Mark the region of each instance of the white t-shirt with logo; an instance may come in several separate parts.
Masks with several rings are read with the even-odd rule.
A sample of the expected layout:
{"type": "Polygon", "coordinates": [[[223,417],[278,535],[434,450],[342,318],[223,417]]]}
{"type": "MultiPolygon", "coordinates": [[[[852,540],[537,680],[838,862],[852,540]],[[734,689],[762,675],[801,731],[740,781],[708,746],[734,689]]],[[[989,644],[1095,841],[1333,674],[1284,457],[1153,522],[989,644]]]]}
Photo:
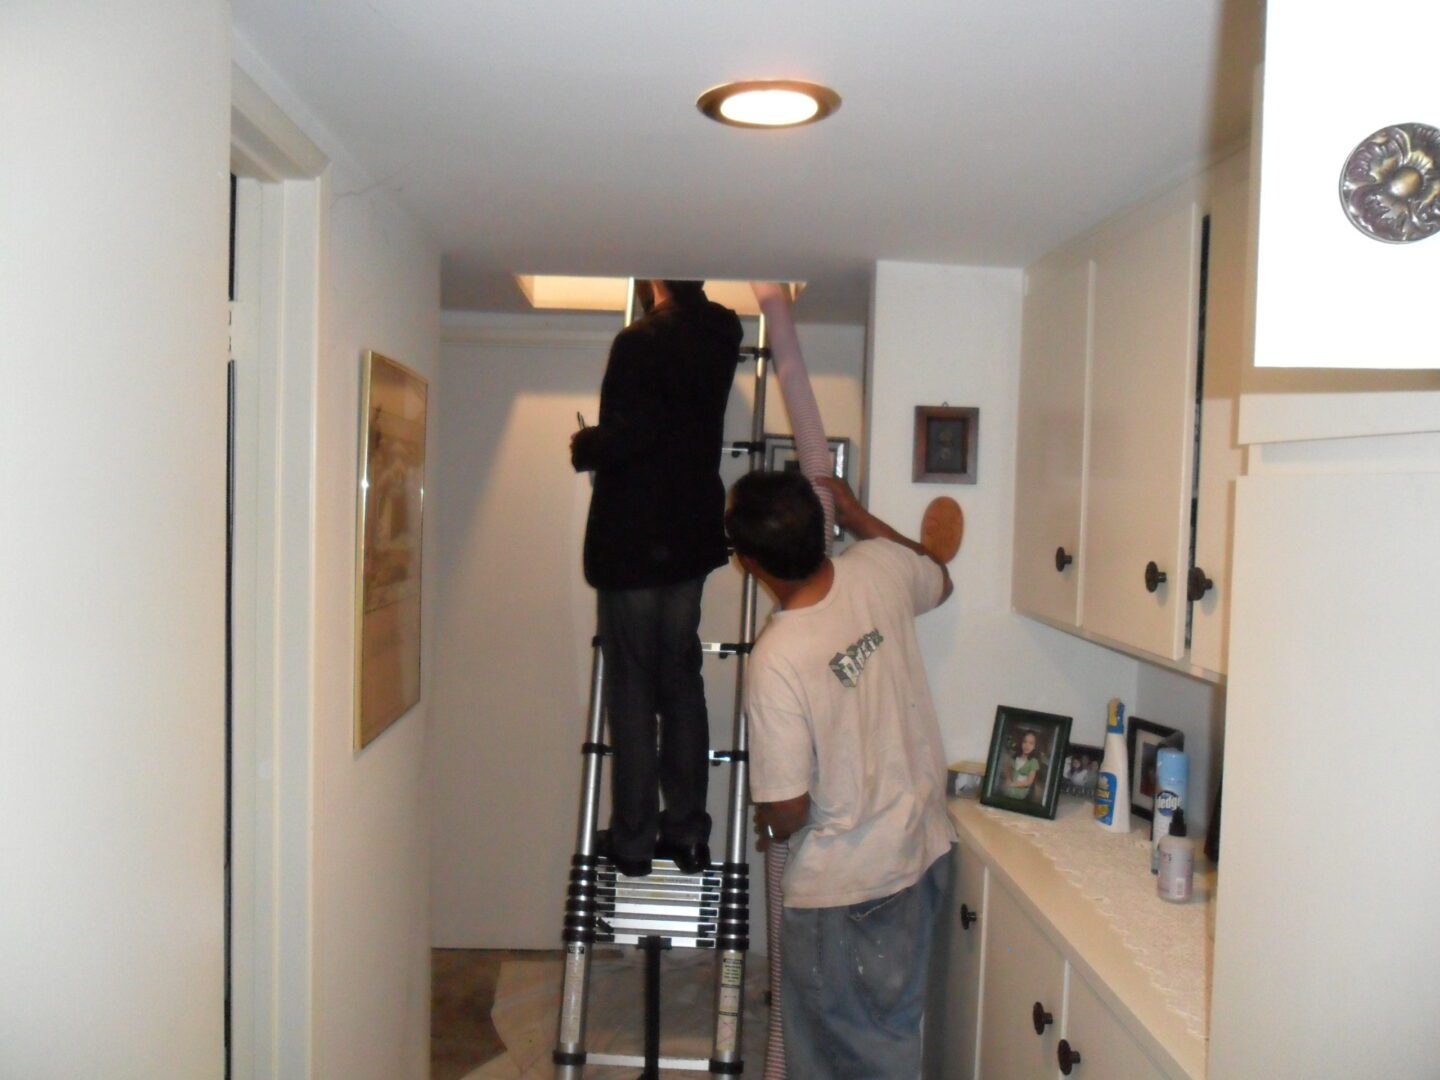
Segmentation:
{"type": "Polygon", "coordinates": [[[935,607],[941,597],[944,576],[933,561],[885,539],[859,542],[833,560],[834,578],[827,596],[813,606],[775,612],[753,648],[746,699],[750,728],[750,788],[755,802],[777,802],[810,794],[809,822],[790,838],[790,858],[783,882],[784,904],[794,907],[835,907],[888,896],[914,883],[956,838],[946,812],[944,750],[914,629],[914,617],[935,607]]]}

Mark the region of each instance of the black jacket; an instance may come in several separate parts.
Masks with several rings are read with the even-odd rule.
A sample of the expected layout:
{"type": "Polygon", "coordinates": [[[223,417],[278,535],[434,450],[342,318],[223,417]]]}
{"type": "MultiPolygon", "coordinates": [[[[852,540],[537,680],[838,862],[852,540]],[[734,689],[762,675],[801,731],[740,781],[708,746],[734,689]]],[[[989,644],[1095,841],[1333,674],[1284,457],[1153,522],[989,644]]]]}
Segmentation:
{"type": "Polygon", "coordinates": [[[571,461],[578,471],[594,469],[595,477],[584,548],[586,581],[598,589],[616,590],[677,584],[703,575],[728,560],[723,524],[725,489],[718,472],[723,436],[723,418],[738,359],[742,328],[735,312],[707,300],[696,304],[664,303],[622,331],[613,342],[602,386],[598,426],[585,428],[575,440],[571,461]]]}

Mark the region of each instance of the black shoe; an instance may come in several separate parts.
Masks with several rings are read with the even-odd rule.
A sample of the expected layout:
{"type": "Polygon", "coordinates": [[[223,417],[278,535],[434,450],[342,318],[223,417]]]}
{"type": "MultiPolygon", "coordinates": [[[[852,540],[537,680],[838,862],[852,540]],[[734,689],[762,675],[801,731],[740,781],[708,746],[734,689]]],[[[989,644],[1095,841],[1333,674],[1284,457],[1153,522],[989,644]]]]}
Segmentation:
{"type": "Polygon", "coordinates": [[[613,850],[613,837],[610,829],[596,831],[596,853],[609,860],[619,873],[628,877],[641,877],[649,875],[652,871],[652,860],[648,858],[629,858],[616,854],[613,850]]]}
{"type": "Polygon", "coordinates": [[[706,841],[694,841],[687,843],[674,843],[661,841],[657,848],[657,853],[659,857],[672,859],[681,873],[694,874],[710,868],[711,863],[711,853],[706,841]]]}

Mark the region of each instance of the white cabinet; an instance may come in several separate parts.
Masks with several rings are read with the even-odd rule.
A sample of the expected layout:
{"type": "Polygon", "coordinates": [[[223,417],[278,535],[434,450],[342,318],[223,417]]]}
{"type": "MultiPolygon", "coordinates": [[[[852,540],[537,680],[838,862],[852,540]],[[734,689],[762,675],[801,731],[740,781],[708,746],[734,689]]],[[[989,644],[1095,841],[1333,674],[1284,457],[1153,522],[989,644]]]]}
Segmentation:
{"type": "Polygon", "coordinates": [[[1152,1060],[1106,1006],[1082,974],[1072,966],[1069,975],[1061,1040],[1057,1047],[1056,1067],[1061,1075],[1102,1080],[1162,1080],[1166,1075],[1152,1060]]]}
{"type": "Polygon", "coordinates": [[[1088,259],[1062,256],[1038,264],[1027,272],[1022,334],[1022,357],[1018,443],[1027,450],[1017,459],[1013,601],[1016,607],[1062,624],[1079,625],[1079,553],[1082,521],[1082,482],[1089,347],[1088,331],[1094,264],[1088,259]]]}
{"type": "Polygon", "coordinates": [[[952,800],[950,814],[960,834],[953,885],[936,937],[926,1006],[924,1072],[925,1080],[1058,1080],[1068,1056],[1071,1076],[1096,1080],[1199,1080],[1206,1075],[1204,1038],[1191,1031],[1183,1016],[1169,1009],[1122,934],[1026,834],[1014,830],[970,800],[952,800]]]}
{"type": "Polygon", "coordinates": [[[1225,665],[1231,487],[1244,462],[1235,438],[1235,410],[1248,343],[1249,243],[1249,155],[1242,150],[1206,172],[1121,215],[1037,262],[1027,273],[1018,436],[1012,603],[1017,610],[1093,639],[1195,674],[1223,675],[1225,665]],[[1208,584],[1193,604],[1188,590],[1190,570],[1197,565],[1208,584]],[[1075,560],[1056,572],[1056,547],[1075,560]]]}
{"type": "Polygon", "coordinates": [[[978,1028],[981,996],[984,930],[981,913],[985,910],[988,874],[983,862],[961,844],[956,846],[952,863],[952,883],[932,946],[924,1032],[924,1076],[929,1080],[974,1080],[977,1074],[978,1028]]]}
{"type": "Polygon", "coordinates": [[[985,911],[987,951],[984,976],[984,1003],[980,1045],[980,1075],[988,1080],[1037,1080],[1057,1073],[1056,1055],[1064,996],[1065,960],[1004,887],[993,882],[985,911]]]}
{"type": "Polygon", "coordinates": [[[1094,632],[1168,659],[1178,659],[1184,651],[1184,638],[1195,405],[1200,247],[1200,220],[1194,194],[1188,186],[1133,213],[1106,230],[1097,244],[1084,571],[1086,582],[1084,625],[1094,632]]]}
{"type": "Polygon", "coordinates": [[[1212,1073],[1217,1077],[1435,1077],[1438,1073],[1433,1025],[1440,994],[1440,878],[1432,846],[1440,830],[1440,802],[1425,765],[1440,756],[1440,619],[1440,563],[1434,558],[1440,519],[1440,438],[1371,440],[1371,472],[1358,469],[1357,448],[1329,443],[1293,447],[1272,466],[1253,460],[1237,502],[1234,644],[1226,737],[1222,874],[1217,911],[1212,1006],[1212,1073]],[[1316,788],[1338,788],[1331,797],[1316,798],[1316,788]]]}

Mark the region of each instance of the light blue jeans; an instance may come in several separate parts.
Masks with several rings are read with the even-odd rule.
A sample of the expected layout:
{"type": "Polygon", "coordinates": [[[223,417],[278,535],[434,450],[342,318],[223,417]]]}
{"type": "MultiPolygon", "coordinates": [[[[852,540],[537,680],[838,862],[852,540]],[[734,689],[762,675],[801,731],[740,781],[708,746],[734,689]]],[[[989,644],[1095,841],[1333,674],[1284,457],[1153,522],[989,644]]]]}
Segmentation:
{"type": "Polygon", "coordinates": [[[914,885],[889,896],[839,908],[784,908],[782,936],[783,966],[782,993],[784,1038],[789,1075],[797,1080],[915,1080],[921,1069],[921,1029],[930,945],[941,901],[947,887],[951,861],[949,854],[938,859],[914,885]]]}

